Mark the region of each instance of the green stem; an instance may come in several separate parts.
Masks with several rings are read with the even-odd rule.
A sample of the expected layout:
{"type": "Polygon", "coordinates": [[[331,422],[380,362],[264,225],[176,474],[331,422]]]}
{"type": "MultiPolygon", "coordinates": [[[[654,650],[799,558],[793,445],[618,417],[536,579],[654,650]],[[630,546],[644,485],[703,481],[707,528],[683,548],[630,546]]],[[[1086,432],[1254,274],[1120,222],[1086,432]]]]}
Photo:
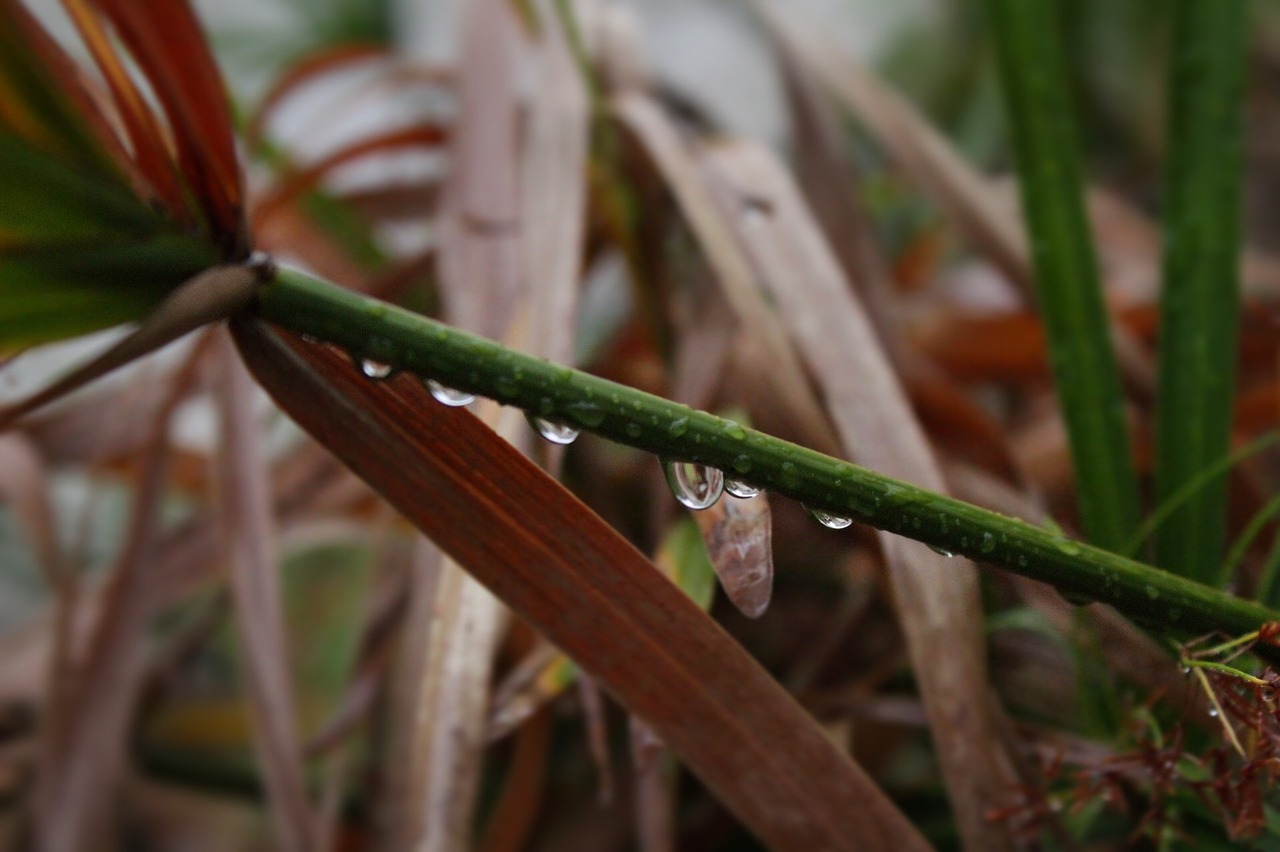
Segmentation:
{"type": "MultiPolygon", "coordinates": [[[[1170,99],[1169,150],[1160,332],[1160,371],[1157,416],[1155,482],[1157,503],[1163,502],[1225,454],[1228,448],[1233,407],[1239,289],[1242,124],[1245,53],[1245,3],[1241,0],[1180,0],[1175,5],[1173,74],[1169,82],[1170,99]]],[[[1202,582],[1217,582],[1225,532],[1227,478],[1215,475],[1156,532],[1156,564],[1202,582]]]]}
{"type": "Polygon", "coordinates": [[[1031,525],[917,487],[641,391],[510,350],[494,342],[336,286],[289,268],[260,290],[258,315],[284,328],[346,348],[355,358],[368,358],[553,419],[587,429],[609,439],[668,458],[698,462],[717,467],[738,478],[823,510],[1053,584],[1066,594],[1106,602],[1137,621],[1163,631],[1185,634],[1215,630],[1238,635],[1280,617],[1272,610],[1031,525]]]}
{"type": "Polygon", "coordinates": [[[1082,193],[1083,184],[1063,58],[1053,19],[1060,5],[1050,0],[988,0],[1018,165],[1024,214],[1030,235],[1039,300],[1059,400],[1067,426],[1078,488],[1081,520],[1089,540],[1101,547],[1118,552],[1136,530],[1139,517],[1137,480],[1132,461],[1123,400],[1082,193]]]}

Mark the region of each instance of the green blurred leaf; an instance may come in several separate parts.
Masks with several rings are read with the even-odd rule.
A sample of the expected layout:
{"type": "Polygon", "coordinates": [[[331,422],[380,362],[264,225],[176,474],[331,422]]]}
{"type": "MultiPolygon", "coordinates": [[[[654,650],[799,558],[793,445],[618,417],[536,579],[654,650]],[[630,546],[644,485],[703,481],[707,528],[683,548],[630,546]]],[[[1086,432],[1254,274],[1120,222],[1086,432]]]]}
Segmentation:
{"type": "Polygon", "coordinates": [[[656,559],[657,564],[667,573],[695,604],[705,611],[710,609],[715,594],[716,575],[697,524],[687,517],[681,519],[672,529],[663,542],[656,559]]]}

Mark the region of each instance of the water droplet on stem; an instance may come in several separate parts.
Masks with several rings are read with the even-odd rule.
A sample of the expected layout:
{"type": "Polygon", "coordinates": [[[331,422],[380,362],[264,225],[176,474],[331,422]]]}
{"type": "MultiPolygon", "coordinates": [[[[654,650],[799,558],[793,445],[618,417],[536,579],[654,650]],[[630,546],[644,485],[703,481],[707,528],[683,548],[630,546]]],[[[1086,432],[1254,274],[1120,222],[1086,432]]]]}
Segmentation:
{"type": "Polygon", "coordinates": [[[567,445],[573,442],[579,435],[578,429],[558,421],[526,413],[526,418],[533,429],[543,438],[552,443],[560,445],[567,445]]]}
{"type": "Polygon", "coordinates": [[[468,405],[476,399],[475,394],[450,388],[432,379],[427,379],[426,384],[431,394],[438,402],[451,407],[459,407],[468,405]]]}
{"type": "Polygon", "coordinates": [[[825,511],[804,506],[806,512],[812,517],[824,526],[833,529],[845,529],[852,525],[853,522],[851,518],[835,514],[825,511]]]}
{"type": "Polygon", "coordinates": [[[362,374],[368,378],[376,380],[382,380],[388,378],[392,372],[392,366],[372,359],[364,358],[359,363],[359,367],[362,374]]]}
{"type": "Polygon", "coordinates": [[[673,494],[680,503],[690,509],[699,510],[708,508],[716,503],[724,491],[724,477],[722,472],[716,468],[696,463],[664,460],[663,465],[667,480],[673,494]]]}
{"type": "Polygon", "coordinates": [[[758,495],[761,491],[761,489],[739,479],[726,478],[724,488],[726,492],[735,497],[741,499],[749,499],[758,495]]]}

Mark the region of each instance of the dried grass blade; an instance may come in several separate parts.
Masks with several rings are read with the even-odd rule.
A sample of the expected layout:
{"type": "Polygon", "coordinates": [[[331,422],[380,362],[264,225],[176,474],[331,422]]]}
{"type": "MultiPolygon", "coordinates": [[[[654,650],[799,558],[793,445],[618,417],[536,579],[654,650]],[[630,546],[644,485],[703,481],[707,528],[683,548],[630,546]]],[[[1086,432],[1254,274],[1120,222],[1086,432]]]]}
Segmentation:
{"type": "Polygon", "coordinates": [[[340,355],[318,347],[292,348],[257,322],[236,322],[237,341],[252,370],[289,414],[494,591],[528,622],[587,669],[629,709],[644,716],[727,806],[774,849],[924,849],[928,845],[863,772],[833,747],[809,717],[732,641],[625,541],[521,455],[466,412],[435,405],[420,384],[407,376],[376,386],[354,372],[340,355]]]}
{"type": "Polygon", "coordinates": [[[724,295],[753,341],[765,350],[772,367],[762,378],[770,383],[809,445],[827,452],[839,445],[827,424],[827,418],[811,389],[810,382],[784,331],[761,295],[748,261],[722,220],[700,176],[697,165],[675,125],[652,98],[638,91],[625,91],[614,100],[614,110],[648,152],[677,201],[684,216],[716,273],[724,295]]]}
{"type": "Polygon", "coordinates": [[[896,367],[900,367],[906,358],[897,330],[894,316],[895,300],[888,268],[876,240],[869,218],[858,198],[860,179],[848,151],[843,128],[826,94],[810,72],[799,64],[790,51],[779,51],[791,120],[795,150],[793,161],[798,181],[844,270],[864,301],[888,356],[896,367]]]}
{"type": "Polygon", "coordinates": [[[270,486],[251,405],[253,384],[224,336],[216,350],[220,372],[216,396],[221,418],[221,437],[218,456],[218,504],[224,527],[224,544],[239,641],[246,668],[254,730],[271,807],[277,843],[282,850],[317,849],[320,829],[306,791],[283,615],[270,486]]]}
{"type": "Polygon", "coordinates": [[[521,164],[522,174],[521,199],[526,277],[530,288],[530,351],[557,363],[573,363],[578,291],[584,245],[589,117],[587,95],[580,71],[575,65],[559,19],[545,22],[531,56],[541,73],[532,97],[521,164]]]}
{"type": "Polygon", "coordinates": [[[165,433],[176,395],[159,411],[142,466],[142,475],[134,495],[129,528],[80,657],[73,662],[75,678],[63,683],[55,678],[46,712],[46,731],[35,796],[34,848],[63,852],[96,849],[109,831],[116,801],[111,792],[118,791],[125,772],[128,731],[145,672],[144,657],[147,622],[152,611],[143,592],[154,573],[164,568],[159,556],[160,525],[169,451],[165,433]]]}
{"type": "Polygon", "coordinates": [[[552,716],[551,710],[543,705],[521,728],[516,738],[515,750],[501,794],[493,809],[483,836],[477,846],[479,852],[518,852],[529,847],[529,836],[541,804],[546,783],[544,778],[550,743],[552,716]]]}
{"type": "Polygon", "coordinates": [[[493,657],[508,619],[500,601],[449,558],[443,562],[435,589],[435,609],[417,697],[417,722],[407,759],[413,764],[413,783],[406,795],[417,816],[410,843],[417,852],[462,852],[470,847],[475,808],[479,789],[489,707],[489,684],[493,657]]]}
{"type": "Polygon", "coordinates": [[[20,434],[0,435],[0,501],[8,503],[30,539],[30,545],[50,590],[56,594],[61,593],[70,578],[65,568],[61,546],[58,542],[56,520],[45,466],[38,450],[29,439],[20,434]]]}
{"type": "Polygon", "coordinates": [[[447,314],[455,325],[499,340],[512,320],[516,299],[524,285],[519,192],[519,134],[515,62],[519,22],[508,0],[476,0],[465,8],[457,97],[460,105],[451,147],[452,168],[442,192],[439,231],[441,288],[447,314]]]}
{"type": "MultiPolygon", "coordinates": [[[[940,493],[946,489],[933,454],[868,320],[795,185],[772,153],[750,142],[715,146],[704,157],[718,186],[725,221],[731,224],[770,290],[795,342],[813,370],[848,452],[856,463],[940,493]],[[743,214],[735,198],[747,189],[765,201],[767,213],[743,214]]],[[[885,533],[878,533],[895,599],[963,841],[969,849],[1011,848],[1012,840],[1007,828],[987,820],[989,805],[1015,784],[1010,765],[997,738],[986,701],[988,679],[976,570],[969,562],[947,559],[916,543],[885,533]]]]}
{"type": "Polygon", "coordinates": [[[1013,211],[1002,204],[990,185],[912,106],[819,29],[772,0],[755,0],[754,7],[760,11],[780,49],[788,56],[787,63],[809,71],[864,122],[886,152],[929,193],[961,231],[1028,296],[1032,291],[1032,276],[1025,235],[1013,211]]]}

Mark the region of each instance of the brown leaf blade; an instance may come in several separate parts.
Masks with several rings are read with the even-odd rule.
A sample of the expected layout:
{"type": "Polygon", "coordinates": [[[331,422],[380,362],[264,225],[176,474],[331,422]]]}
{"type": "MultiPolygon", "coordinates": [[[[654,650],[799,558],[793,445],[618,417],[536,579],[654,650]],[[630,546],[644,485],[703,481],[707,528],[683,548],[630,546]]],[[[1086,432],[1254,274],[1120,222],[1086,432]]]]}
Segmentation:
{"type": "Polygon", "coordinates": [[[238,345],[255,376],[291,416],[538,630],[587,669],[626,706],[646,720],[739,818],[773,849],[926,849],[928,845],[863,771],[836,750],[807,715],[735,643],[624,540],[560,486],[466,412],[435,405],[420,383],[407,376],[376,386],[352,370],[340,354],[318,347],[292,349],[263,325],[245,319],[233,325],[238,345]]]}

